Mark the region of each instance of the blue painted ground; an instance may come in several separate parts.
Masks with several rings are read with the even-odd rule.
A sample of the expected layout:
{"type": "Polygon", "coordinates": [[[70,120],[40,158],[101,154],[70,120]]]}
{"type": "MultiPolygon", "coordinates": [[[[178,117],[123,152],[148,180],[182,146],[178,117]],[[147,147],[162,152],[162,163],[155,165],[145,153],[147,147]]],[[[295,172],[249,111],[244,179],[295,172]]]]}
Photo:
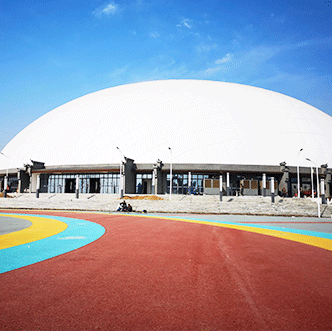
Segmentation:
{"type": "Polygon", "coordinates": [[[98,224],[88,221],[79,219],[54,216],[25,214],[19,214],[23,216],[30,216],[48,218],[57,220],[66,223],[68,226],[66,230],[54,236],[33,242],[0,250],[0,273],[6,272],[46,260],[82,247],[100,238],[105,232],[105,228],[98,224]]]}

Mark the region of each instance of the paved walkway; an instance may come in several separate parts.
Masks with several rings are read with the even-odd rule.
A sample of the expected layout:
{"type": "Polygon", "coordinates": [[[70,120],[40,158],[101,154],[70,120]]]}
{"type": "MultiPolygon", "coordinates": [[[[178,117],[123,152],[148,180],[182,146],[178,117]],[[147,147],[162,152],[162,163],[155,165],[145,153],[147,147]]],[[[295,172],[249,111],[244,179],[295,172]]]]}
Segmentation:
{"type": "MultiPolygon", "coordinates": [[[[169,195],[159,195],[160,200],[126,200],[138,211],[148,210],[148,212],[161,213],[186,213],[209,214],[225,214],[258,215],[293,216],[318,217],[318,212],[317,203],[310,198],[285,198],[275,197],[275,203],[271,203],[271,197],[251,197],[247,196],[241,197],[223,197],[223,201],[219,201],[219,196],[172,195],[171,200],[169,195]]],[[[120,201],[118,195],[106,194],[81,194],[78,200],[74,194],[41,194],[38,200],[35,194],[12,194],[13,198],[0,198],[0,208],[37,209],[78,210],[103,211],[109,212],[116,210],[117,205],[120,201]]],[[[323,218],[331,218],[332,212],[332,205],[330,200],[327,205],[320,204],[320,213],[323,218]]]]}
{"type": "MultiPolygon", "coordinates": [[[[332,260],[331,229],[320,234],[319,226],[323,223],[327,230],[332,220],[319,220],[315,218],[297,218],[226,215],[196,215],[194,220],[191,215],[154,215],[109,213],[48,211],[25,211],[23,216],[21,211],[12,210],[12,215],[3,217],[25,218],[34,223],[39,217],[66,223],[68,227],[57,238],[52,245],[63,246],[80,241],[87,229],[82,220],[90,221],[106,230],[100,238],[84,246],[46,260],[0,274],[0,309],[1,313],[0,330],[163,330],[167,331],[192,330],[330,330],[332,326],[332,288],[331,284],[332,260]],[[71,227],[76,229],[73,234],[65,234],[71,227]],[[320,243],[329,244],[325,249],[320,248],[320,243]],[[296,230],[290,231],[291,224],[296,224],[296,230]],[[302,227],[312,227],[301,232],[302,227]]],[[[44,245],[31,254],[32,246],[47,242],[47,238],[29,243],[25,254],[19,255],[17,261],[53,251],[53,246],[44,245]]],[[[15,233],[19,238],[26,229],[15,233]]],[[[4,260],[7,249],[3,249],[4,260]]]]}

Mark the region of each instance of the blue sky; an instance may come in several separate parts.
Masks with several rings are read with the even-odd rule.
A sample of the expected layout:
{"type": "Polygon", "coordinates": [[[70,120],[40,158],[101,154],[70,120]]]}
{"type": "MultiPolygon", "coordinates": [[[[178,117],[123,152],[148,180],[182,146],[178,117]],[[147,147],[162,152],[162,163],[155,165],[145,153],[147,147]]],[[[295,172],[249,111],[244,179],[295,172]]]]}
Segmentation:
{"type": "Polygon", "coordinates": [[[323,0],[308,1],[290,0],[263,1],[215,0],[206,1],[150,0],[101,1],[92,0],[0,0],[0,150],[23,128],[42,115],[58,106],[83,95],[109,87],[141,81],[161,79],[204,79],[231,82],[261,87],[288,95],[313,105],[332,116],[332,68],[331,64],[332,36],[332,2],[323,0]]]}

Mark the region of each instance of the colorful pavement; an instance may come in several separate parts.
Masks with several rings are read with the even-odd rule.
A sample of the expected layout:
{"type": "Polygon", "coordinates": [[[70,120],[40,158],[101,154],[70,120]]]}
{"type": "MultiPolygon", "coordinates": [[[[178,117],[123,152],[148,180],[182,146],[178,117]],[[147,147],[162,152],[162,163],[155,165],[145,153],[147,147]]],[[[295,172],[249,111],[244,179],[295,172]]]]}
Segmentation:
{"type": "Polygon", "coordinates": [[[8,211],[2,210],[0,216],[0,330],[332,330],[332,221],[314,219],[232,216],[177,216],[64,212],[56,211],[8,211]]]}

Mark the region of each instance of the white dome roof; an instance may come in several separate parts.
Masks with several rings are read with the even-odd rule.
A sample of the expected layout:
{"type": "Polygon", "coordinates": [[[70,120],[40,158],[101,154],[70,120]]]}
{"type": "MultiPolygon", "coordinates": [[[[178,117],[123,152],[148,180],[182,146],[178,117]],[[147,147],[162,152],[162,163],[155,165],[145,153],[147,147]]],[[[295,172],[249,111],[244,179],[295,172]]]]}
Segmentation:
{"type": "MultiPolygon", "coordinates": [[[[328,163],[332,166],[332,117],[305,103],[284,95],[259,88],[224,82],[189,80],[163,80],[131,84],[107,89],[92,93],[69,102],[47,113],[28,126],[7,144],[3,151],[9,158],[9,168],[20,167],[32,160],[44,162],[46,166],[56,165],[102,164],[119,163],[120,155],[116,145],[121,149],[125,156],[134,159],[136,163],[154,163],[159,158],[165,163],[170,162],[170,152],[167,147],[172,147],[173,163],[248,164],[277,165],[285,160],[288,165],[297,165],[298,150],[303,149],[298,158],[301,165],[309,166],[306,156],[319,164],[328,163]]],[[[5,169],[8,161],[0,156],[0,169],[5,169]]]]}

